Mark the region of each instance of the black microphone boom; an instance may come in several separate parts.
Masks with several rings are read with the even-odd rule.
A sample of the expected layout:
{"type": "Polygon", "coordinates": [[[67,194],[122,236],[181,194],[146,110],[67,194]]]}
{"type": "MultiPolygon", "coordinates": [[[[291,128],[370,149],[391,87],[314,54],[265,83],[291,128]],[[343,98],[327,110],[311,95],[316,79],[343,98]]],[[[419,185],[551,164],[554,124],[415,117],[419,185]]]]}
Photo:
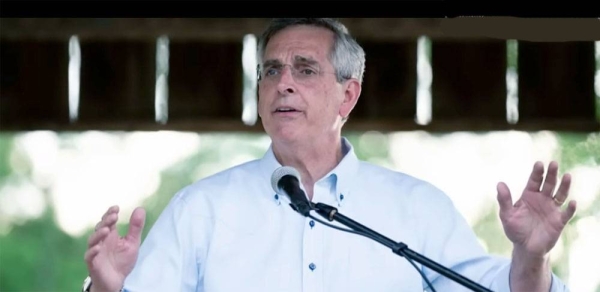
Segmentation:
{"type": "Polygon", "coordinates": [[[447,268],[424,256],[408,248],[408,246],[401,242],[396,242],[343,215],[334,207],[321,203],[315,204],[315,209],[318,214],[330,221],[336,221],[354,230],[364,234],[368,237],[388,247],[396,254],[417,262],[437,272],[474,291],[479,291],[490,292],[492,291],[471,280],[447,268]]]}

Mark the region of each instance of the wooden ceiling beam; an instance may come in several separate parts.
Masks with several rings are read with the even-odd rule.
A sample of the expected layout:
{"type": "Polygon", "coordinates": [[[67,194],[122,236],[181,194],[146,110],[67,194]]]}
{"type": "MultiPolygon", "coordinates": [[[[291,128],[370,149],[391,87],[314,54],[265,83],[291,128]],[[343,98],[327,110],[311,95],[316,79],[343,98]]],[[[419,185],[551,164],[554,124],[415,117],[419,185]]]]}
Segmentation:
{"type": "MultiPolygon", "coordinates": [[[[66,40],[73,35],[78,35],[79,39],[110,40],[142,40],[153,39],[162,35],[167,35],[172,39],[212,41],[224,41],[241,40],[245,34],[260,34],[270,20],[265,18],[0,18],[0,37],[7,39],[54,40],[66,40]]],[[[483,39],[515,39],[533,41],[587,41],[600,40],[600,18],[527,18],[505,17],[460,17],[458,18],[341,18],[356,38],[367,40],[379,40],[388,41],[413,39],[423,35],[438,39],[458,39],[465,40],[474,39],[479,41],[483,39]]]]}

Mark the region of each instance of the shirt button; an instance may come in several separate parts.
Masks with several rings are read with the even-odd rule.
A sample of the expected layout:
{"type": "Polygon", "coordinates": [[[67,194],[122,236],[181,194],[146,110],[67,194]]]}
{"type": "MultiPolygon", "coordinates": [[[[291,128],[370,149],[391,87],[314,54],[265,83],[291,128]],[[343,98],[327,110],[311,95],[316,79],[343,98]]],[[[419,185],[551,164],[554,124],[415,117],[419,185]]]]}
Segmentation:
{"type": "Polygon", "coordinates": [[[315,224],[314,220],[311,220],[309,223],[309,224],[312,230],[312,228],[313,228],[315,224]]]}
{"type": "Polygon", "coordinates": [[[316,269],[316,265],[314,263],[310,263],[312,264],[309,264],[309,268],[312,272],[313,271],[316,269]]]}

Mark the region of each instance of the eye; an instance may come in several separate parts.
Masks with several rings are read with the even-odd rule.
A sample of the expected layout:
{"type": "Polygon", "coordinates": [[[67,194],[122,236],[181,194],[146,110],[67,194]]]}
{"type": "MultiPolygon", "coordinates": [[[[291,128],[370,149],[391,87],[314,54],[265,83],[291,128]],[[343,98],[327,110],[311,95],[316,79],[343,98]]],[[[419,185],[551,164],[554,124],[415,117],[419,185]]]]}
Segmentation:
{"type": "Polygon", "coordinates": [[[303,65],[297,67],[297,70],[300,74],[308,76],[311,75],[315,75],[319,72],[317,70],[309,66],[303,65]]]}
{"type": "Polygon", "coordinates": [[[306,69],[301,69],[300,72],[301,74],[306,75],[314,75],[318,73],[314,70],[309,68],[304,68],[306,69]]]}
{"type": "Polygon", "coordinates": [[[265,72],[264,70],[264,75],[267,76],[271,76],[279,74],[280,70],[280,68],[272,67],[268,67],[270,68],[266,68],[265,72]]]}

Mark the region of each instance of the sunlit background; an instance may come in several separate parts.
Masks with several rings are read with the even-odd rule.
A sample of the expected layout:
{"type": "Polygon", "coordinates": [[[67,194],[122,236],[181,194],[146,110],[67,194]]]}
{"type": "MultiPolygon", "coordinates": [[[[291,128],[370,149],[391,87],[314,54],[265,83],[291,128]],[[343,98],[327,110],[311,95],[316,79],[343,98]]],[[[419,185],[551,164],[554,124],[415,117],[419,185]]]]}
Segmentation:
{"type": "MultiPolygon", "coordinates": [[[[147,231],[172,195],[183,186],[231,166],[262,156],[271,142],[268,136],[259,134],[203,134],[180,132],[102,132],[60,133],[41,131],[0,135],[0,238],[3,274],[1,291],[75,291],[87,273],[83,259],[87,236],[104,211],[111,205],[119,205],[122,209],[119,223],[126,224],[134,207],[143,206],[148,210],[147,231]],[[22,276],[33,279],[23,284],[22,276]]],[[[576,291],[598,291],[600,287],[600,253],[596,250],[600,244],[600,134],[577,134],[546,132],[506,132],[433,134],[416,131],[383,134],[378,132],[347,133],[360,158],[428,180],[445,190],[475,230],[483,245],[491,252],[509,256],[511,246],[505,237],[497,216],[496,185],[500,180],[506,182],[517,200],[534,162],[539,160],[546,164],[552,160],[559,161],[561,176],[568,171],[573,177],[570,198],[578,201],[578,211],[552,253],[552,268],[576,291]]]]}

